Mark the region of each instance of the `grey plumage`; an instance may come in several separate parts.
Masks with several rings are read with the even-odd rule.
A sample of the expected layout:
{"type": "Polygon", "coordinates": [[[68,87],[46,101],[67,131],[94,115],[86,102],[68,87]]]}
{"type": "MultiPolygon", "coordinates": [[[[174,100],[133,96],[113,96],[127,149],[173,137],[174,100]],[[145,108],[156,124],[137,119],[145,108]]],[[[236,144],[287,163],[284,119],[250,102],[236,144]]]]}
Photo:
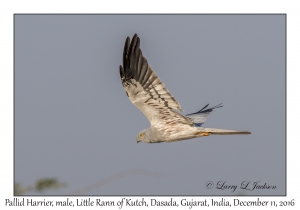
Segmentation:
{"type": "Polygon", "coordinates": [[[197,137],[208,136],[211,134],[249,134],[249,132],[219,129],[202,128],[201,127],[208,116],[215,108],[221,107],[221,105],[205,109],[208,105],[206,106],[198,112],[184,116],[174,110],[182,111],[180,105],[165,87],[165,86],[156,75],[148,63],[146,58],[142,54],[140,47],[140,40],[136,33],[131,42],[128,36],[126,40],[123,53],[123,66],[120,65],[120,73],[121,81],[127,95],[133,104],[142,111],[151,123],[151,127],[142,131],[137,138],[137,142],[141,141],[149,143],[170,142],[193,138],[197,137]]]}
{"type": "Polygon", "coordinates": [[[199,111],[198,112],[186,115],[185,116],[194,123],[195,126],[200,127],[202,126],[207,119],[210,114],[214,109],[218,108],[223,107],[222,104],[217,105],[213,107],[209,108],[206,109],[206,107],[210,104],[208,104],[199,111]]]}

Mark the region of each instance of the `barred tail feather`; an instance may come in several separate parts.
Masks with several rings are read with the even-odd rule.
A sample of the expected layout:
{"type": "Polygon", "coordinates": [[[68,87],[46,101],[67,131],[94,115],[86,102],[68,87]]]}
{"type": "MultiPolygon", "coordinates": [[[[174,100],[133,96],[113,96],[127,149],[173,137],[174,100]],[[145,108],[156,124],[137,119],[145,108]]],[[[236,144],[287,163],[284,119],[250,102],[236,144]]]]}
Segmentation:
{"type": "Polygon", "coordinates": [[[243,134],[251,134],[251,132],[245,131],[228,130],[224,129],[210,128],[202,128],[198,130],[202,133],[204,133],[202,132],[207,133],[215,135],[226,135],[243,134]]]}

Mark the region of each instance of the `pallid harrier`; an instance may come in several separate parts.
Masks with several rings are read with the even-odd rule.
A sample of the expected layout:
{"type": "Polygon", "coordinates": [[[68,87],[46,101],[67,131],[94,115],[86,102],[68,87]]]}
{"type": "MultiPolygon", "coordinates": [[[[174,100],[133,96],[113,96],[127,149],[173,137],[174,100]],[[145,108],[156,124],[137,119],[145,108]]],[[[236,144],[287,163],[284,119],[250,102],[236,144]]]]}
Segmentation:
{"type": "Polygon", "coordinates": [[[123,57],[123,66],[120,65],[120,75],[122,83],[128,97],[135,106],[141,110],[151,123],[151,127],[140,132],[137,137],[137,142],[155,143],[166,142],[172,142],[199,137],[208,136],[212,134],[220,135],[243,134],[250,134],[250,132],[242,131],[230,130],[211,128],[205,128],[201,127],[208,117],[209,115],[215,108],[222,107],[221,104],[207,109],[208,104],[198,112],[184,116],[173,110],[182,111],[180,105],[169,92],[151,68],[146,59],[142,54],[140,47],[140,40],[136,33],[131,42],[129,37],[127,37],[124,48],[123,57]]]}

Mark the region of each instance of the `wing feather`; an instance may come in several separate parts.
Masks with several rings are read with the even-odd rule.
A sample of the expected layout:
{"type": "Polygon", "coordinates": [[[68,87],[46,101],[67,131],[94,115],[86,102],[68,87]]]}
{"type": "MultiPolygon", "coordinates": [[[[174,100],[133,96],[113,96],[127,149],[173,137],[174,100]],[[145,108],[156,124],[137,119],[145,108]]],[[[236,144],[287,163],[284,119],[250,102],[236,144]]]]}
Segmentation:
{"type": "Polygon", "coordinates": [[[120,65],[120,75],[123,86],[131,102],[141,110],[148,119],[152,126],[163,127],[170,126],[174,126],[174,124],[185,124],[191,126],[195,126],[189,119],[173,110],[182,111],[180,105],[165,87],[165,86],[156,75],[148,63],[146,58],[142,54],[140,47],[140,38],[135,34],[131,42],[129,37],[126,38],[123,55],[123,67],[120,65]]]}
{"type": "Polygon", "coordinates": [[[209,104],[208,104],[205,106],[199,111],[198,112],[186,115],[186,117],[192,121],[195,125],[197,127],[201,127],[207,119],[210,114],[214,109],[218,108],[223,107],[222,104],[217,105],[213,107],[205,109],[207,108],[209,104]]]}

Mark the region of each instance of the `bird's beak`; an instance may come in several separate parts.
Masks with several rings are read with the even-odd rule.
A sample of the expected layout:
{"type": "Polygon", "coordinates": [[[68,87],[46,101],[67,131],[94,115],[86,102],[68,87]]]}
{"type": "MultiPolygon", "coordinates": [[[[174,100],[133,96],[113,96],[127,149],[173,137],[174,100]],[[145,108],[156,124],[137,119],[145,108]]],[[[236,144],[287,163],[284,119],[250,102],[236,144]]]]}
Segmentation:
{"type": "Polygon", "coordinates": [[[137,140],[137,143],[141,142],[139,141],[141,140],[137,140]]]}

